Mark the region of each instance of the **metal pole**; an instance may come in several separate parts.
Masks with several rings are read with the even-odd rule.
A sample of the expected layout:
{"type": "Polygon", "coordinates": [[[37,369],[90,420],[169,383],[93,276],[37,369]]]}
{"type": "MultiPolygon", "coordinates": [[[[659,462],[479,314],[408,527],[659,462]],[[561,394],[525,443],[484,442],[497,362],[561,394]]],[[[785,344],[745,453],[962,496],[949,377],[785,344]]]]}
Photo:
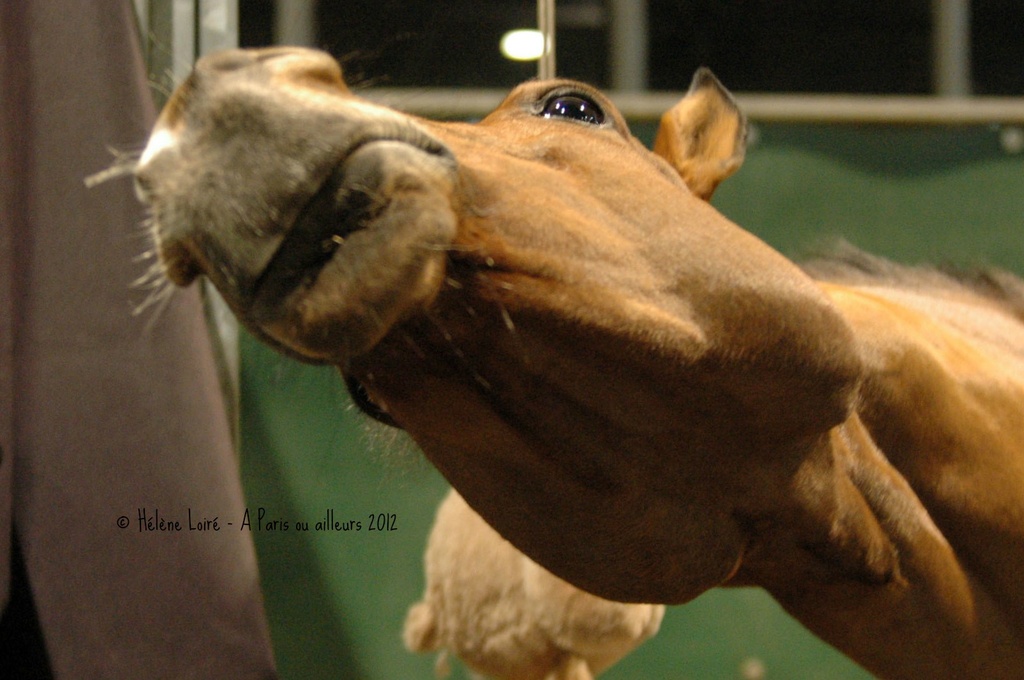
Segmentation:
{"type": "Polygon", "coordinates": [[[146,11],[139,13],[148,22],[142,26],[142,35],[146,45],[147,66],[153,92],[158,107],[162,105],[172,89],[190,72],[197,48],[196,27],[196,8],[193,0],[173,0],[169,2],[158,2],[150,0],[146,11]]]}
{"type": "Polygon", "coordinates": [[[280,45],[314,47],[316,43],[316,18],[317,0],[277,0],[275,8],[274,25],[274,43],[280,45]]]}
{"type": "MultiPolygon", "coordinates": [[[[1002,124],[1024,126],[1024,97],[997,97],[939,98],[930,96],[799,95],[736,93],[736,100],[751,120],[763,122],[867,124],[973,125],[1002,124]]],[[[427,117],[454,119],[480,118],[494,109],[508,93],[502,89],[454,89],[372,88],[364,93],[367,98],[379,104],[427,117]]],[[[683,96],[683,92],[609,92],[609,96],[626,118],[631,120],[656,121],[683,96]]]]}
{"type": "Polygon", "coordinates": [[[611,84],[613,89],[620,91],[642,91],[647,89],[648,71],[648,4],[646,0],[611,0],[610,5],[611,14],[609,28],[611,84]]]}
{"type": "Polygon", "coordinates": [[[932,6],[933,26],[933,76],[935,93],[942,96],[958,97],[969,96],[972,90],[971,75],[970,0],[933,0],[932,6]]]}
{"type": "MultiPolygon", "coordinates": [[[[202,288],[205,312],[213,341],[221,384],[232,431],[233,441],[237,450],[240,440],[240,335],[239,323],[224,299],[208,280],[204,279],[202,288]]],[[[220,50],[237,48],[239,33],[238,0],[198,0],[196,10],[198,14],[198,33],[193,60],[203,55],[220,50]]]]}
{"type": "Polygon", "coordinates": [[[143,36],[143,43],[148,42],[146,38],[148,33],[150,24],[149,17],[149,4],[148,0],[133,0],[139,29],[143,36]]]}
{"type": "MultiPolygon", "coordinates": [[[[175,86],[188,76],[196,59],[200,56],[214,51],[238,47],[238,0],[135,0],[149,76],[157,107],[161,107],[175,86]]],[[[204,307],[212,337],[226,404],[236,445],[239,440],[239,372],[240,366],[238,322],[219,293],[207,282],[203,287],[204,307]]]]}
{"type": "Polygon", "coordinates": [[[538,62],[538,78],[543,79],[554,78],[556,73],[555,46],[555,0],[537,0],[538,28],[544,39],[544,50],[538,62]]]}
{"type": "Polygon", "coordinates": [[[236,48],[238,44],[238,0],[199,0],[199,24],[198,55],[202,55],[219,50],[236,48]]]}

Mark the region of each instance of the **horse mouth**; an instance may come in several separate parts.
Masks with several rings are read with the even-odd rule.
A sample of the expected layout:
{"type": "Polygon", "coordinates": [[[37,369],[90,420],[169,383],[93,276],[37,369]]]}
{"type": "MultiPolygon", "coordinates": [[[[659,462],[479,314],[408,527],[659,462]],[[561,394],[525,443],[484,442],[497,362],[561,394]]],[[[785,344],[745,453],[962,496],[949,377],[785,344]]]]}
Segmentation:
{"type": "Polygon", "coordinates": [[[254,283],[253,298],[257,305],[274,306],[295,290],[312,286],[322,270],[350,235],[367,227],[375,209],[373,199],[365,188],[348,186],[345,181],[344,162],[337,166],[305,205],[266,266],[254,283]]]}
{"type": "Polygon", "coordinates": [[[456,219],[452,209],[452,195],[457,173],[454,158],[447,148],[426,136],[409,139],[373,139],[353,145],[306,203],[254,282],[246,320],[263,334],[307,361],[340,363],[369,349],[399,320],[435,294],[443,274],[445,255],[455,234],[456,219]]]}
{"type": "Polygon", "coordinates": [[[373,162],[362,162],[364,157],[372,155],[386,146],[400,146],[450,162],[450,154],[446,148],[425,138],[412,141],[399,139],[381,138],[362,141],[353,146],[303,207],[263,271],[256,279],[253,289],[254,306],[266,308],[280,304],[293,292],[315,286],[321,273],[353,234],[371,228],[386,209],[391,197],[380,185],[383,179],[372,166],[373,162]]]}

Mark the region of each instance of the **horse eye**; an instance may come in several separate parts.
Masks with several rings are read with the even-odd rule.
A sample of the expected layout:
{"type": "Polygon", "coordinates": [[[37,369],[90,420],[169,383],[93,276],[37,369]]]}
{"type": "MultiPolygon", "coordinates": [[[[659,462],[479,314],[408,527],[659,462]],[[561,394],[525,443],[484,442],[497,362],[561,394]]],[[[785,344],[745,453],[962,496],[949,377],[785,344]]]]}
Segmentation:
{"type": "Polygon", "coordinates": [[[546,118],[561,117],[593,125],[602,125],[605,121],[605,114],[600,106],[588,98],[577,95],[559,95],[547,100],[539,114],[546,118]]]}

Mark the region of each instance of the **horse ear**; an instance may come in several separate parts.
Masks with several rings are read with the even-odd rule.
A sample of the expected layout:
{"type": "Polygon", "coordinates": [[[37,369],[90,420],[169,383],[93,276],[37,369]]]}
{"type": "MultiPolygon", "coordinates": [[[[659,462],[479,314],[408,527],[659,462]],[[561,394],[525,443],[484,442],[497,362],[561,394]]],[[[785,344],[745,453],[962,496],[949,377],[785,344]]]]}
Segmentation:
{"type": "Polygon", "coordinates": [[[654,152],[669,161],[696,195],[705,200],[709,200],[719,183],[739,169],[745,156],[747,123],[731,94],[707,68],[700,68],[694,75],[689,91],[676,105],[662,116],[654,146],[654,152]]]}

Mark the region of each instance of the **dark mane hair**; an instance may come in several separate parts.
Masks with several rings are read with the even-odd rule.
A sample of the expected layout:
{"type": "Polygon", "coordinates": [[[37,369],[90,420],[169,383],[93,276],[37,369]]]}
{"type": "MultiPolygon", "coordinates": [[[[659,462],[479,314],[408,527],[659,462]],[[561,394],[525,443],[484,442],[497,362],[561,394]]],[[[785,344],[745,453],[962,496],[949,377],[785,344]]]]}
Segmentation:
{"type": "Polygon", "coordinates": [[[826,282],[856,285],[882,285],[919,291],[939,289],[954,292],[968,292],[998,304],[1020,321],[1024,323],[1024,280],[1009,272],[996,268],[964,268],[951,265],[904,265],[863,251],[845,241],[838,241],[825,251],[799,263],[802,269],[814,279],[826,282]]]}

